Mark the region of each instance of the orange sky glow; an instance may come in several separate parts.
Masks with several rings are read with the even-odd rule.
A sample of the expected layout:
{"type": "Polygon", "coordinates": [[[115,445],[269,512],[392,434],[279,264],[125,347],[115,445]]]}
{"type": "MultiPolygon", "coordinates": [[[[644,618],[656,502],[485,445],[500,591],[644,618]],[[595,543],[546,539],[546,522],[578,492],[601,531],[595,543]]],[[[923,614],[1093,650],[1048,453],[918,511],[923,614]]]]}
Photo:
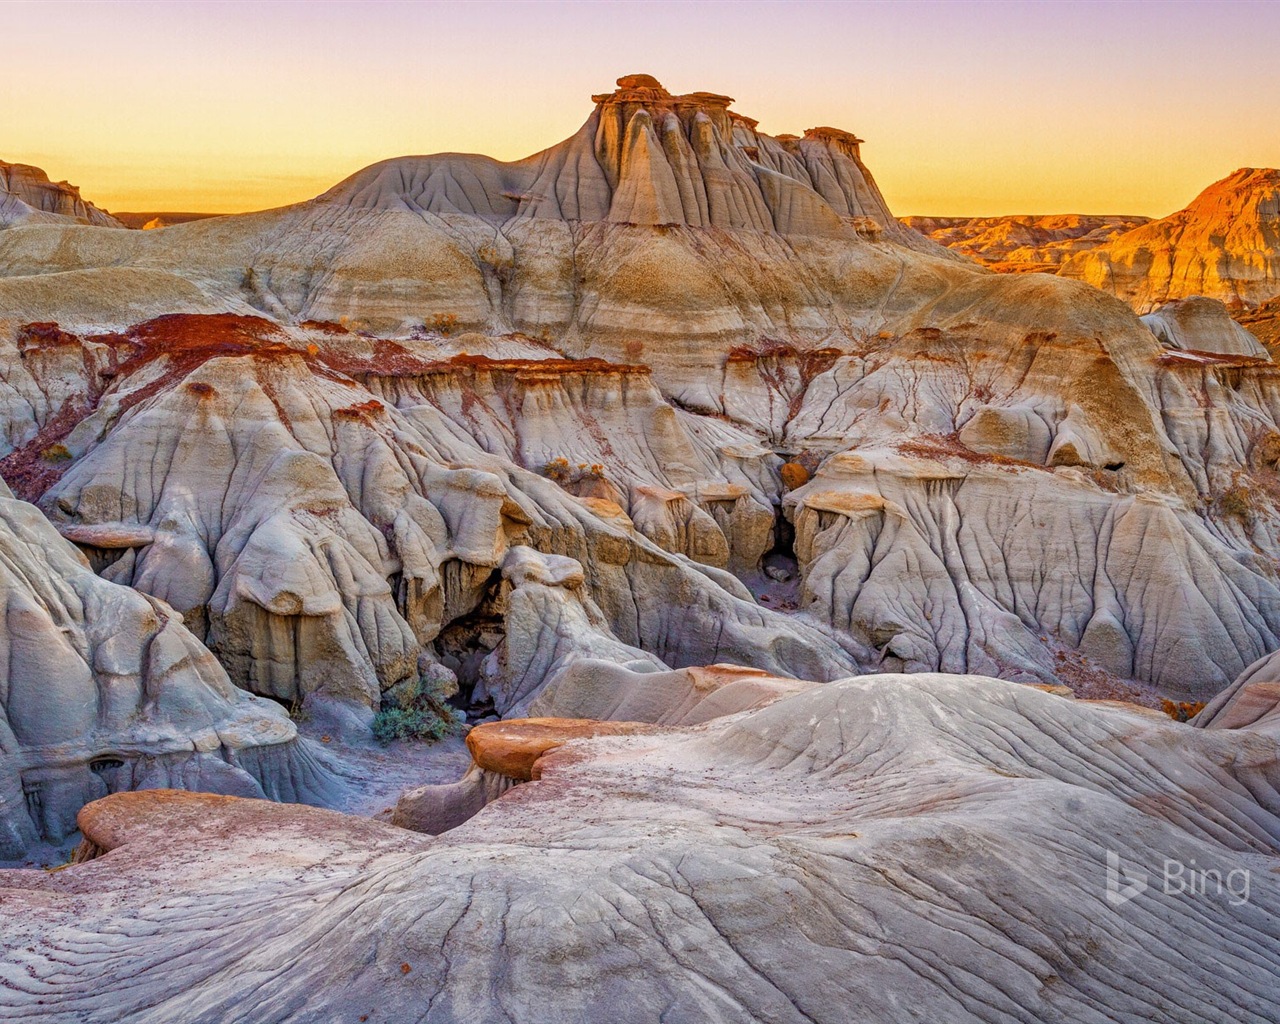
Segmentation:
{"type": "Polygon", "coordinates": [[[1280,26],[1280,3],[1109,3],[546,3],[10,3],[0,51],[6,71],[0,105],[0,159],[36,164],[109,210],[236,212],[309,199],[366,164],[401,154],[463,151],[516,160],[573,133],[590,113],[590,97],[627,72],[652,73],[673,91],[724,91],[770,134],[832,124],[866,138],[863,154],[896,214],[972,215],[1067,212],[1167,214],[1239,166],[1280,166],[1279,86],[1272,47],[1280,26]]]}

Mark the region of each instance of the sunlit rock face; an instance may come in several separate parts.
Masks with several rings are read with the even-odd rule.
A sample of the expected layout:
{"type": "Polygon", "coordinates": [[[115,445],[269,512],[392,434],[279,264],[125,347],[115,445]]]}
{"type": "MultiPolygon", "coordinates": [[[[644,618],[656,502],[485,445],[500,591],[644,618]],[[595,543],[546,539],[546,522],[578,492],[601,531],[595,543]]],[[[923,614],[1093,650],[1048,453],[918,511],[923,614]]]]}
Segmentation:
{"type": "Polygon", "coordinates": [[[5,610],[0,650],[0,859],[16,858],[38,838],[56,842],[75,830],[75,815],[85,803],[119,790],[162,787],[310,802],[332,799],[337,792],[333,777],[300,740],[282,708],[236,689],[214,657],[182,624],[181,617],[162,601],[97,577],[74,545],[63,539],[35,507],[17,500],[0,484],[0,600],[5,610]]]}
{"type": "Polygon", "coordinates": [[[979,676],[885,675],[809,687],[764,707],[697,726],[597,729],[598,739],[562,739],[531,766],[535,780],[519,784],[452,831],[434,838],[326,811],[182,794],[117,794],[82,813],[88,861],[59,874],[0,873],[6,945],[0,1000],[8,1019],[255,1021],[529,1019],[848,1021],[851,1005],[872,1021],[1143,1020],[1274,1019],[1280,1009],[1280,961],[1271,938],[1280,900],[1275,873],[1277,741],[1273,728],[1195,729],[1131,709],[1098,706],[979,676]]]}
{"type": "Polygon", "coordinates": [[[1233,305],[1252,306],[1280,295],[1280,170],[1265,168],[1242,168],[1207,188],[1185,209],[1125,233],[1108,244],[1080,254],[1062,265],[1061,275],[1086,281],[1119,297],[1144,313],[1166,302],[1195,295],[1216,298],[1233,305]]]}
{"type": "Polygon", "coordinates": [[[79,189],[65,182],[52,183],[46,173],[39,168],[28,165],[10,163],[0,160],[0,229],[19,224],[44,223],[72,223],[108,227],[121,227],[120,222],[81,197],[79,189]]]}
{"type": "Polygon", "coordinates": [[[1109,243],[1120,235],[1148,222],[1150,218],[1139,216],[1110,216],[1060,214],[983,217],[903,217],[902,222],[933,240],[994,270],[1006,273],[1053,272],[1072,255],[1109,243]]]}

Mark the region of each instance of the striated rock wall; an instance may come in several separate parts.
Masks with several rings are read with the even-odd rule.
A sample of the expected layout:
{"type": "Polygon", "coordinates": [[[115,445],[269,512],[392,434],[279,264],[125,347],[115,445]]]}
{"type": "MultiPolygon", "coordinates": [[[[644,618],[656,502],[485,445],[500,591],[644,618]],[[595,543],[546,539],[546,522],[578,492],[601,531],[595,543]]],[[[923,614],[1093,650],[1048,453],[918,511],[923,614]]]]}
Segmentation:
{"type": "Polygon", "coordinates": [[[1280,295],[1280,170],[1265,168],[1242,168],[1206,189],[1182,210],[1121,235],[1108,244],[1077,255],[1062,266],[1061,275],[1085,281],[1122,298],[1140,312],[1147,312],[1166,302],[1197,295],[1220,299],[1230,304],[1252,306],[1280,295]]]}
{"type": "MultiPolygon", "coordinates": [[[[758,561],[772,533],[777,458],[742,435],[724,452],[687,430],[638,372],[636,384],[618,390],[619,368],[552,360],[543,365],[470,359],[442,368],[393,345],[372,361],[356,360],[345,344],[334,359],[371,384],[381,399],[326,361],[318,346],[258,318],[174,316],[87,346],[111,346],[118,365],[92,411],[51,447],[46,435],[10,455],[8,470],[23,469],[54,523],[88,552],[103,576],[167,601],[207,641],[239,686],[290,703],[316,695],[376,710],[383,691],[419,676],[426,662],[447,654],[461,668],[457,647],[484,642],[468,623],[492,613],[502,621],[504,596],[495,590],[507,552],[522,544],[581,563],[588,600],[622,642],[652,652],[661,667],[740,658],[773,670],[825,678],[854,666],[840,644],[815,629],[755,605],[743,585],[719,567],[758,561]],[[558,481],[543,459],[552,451],[604,460],[590,479],[558,481]],[[588,483],[607,489],[634,514],[612,499],[574,492],[588,483]],[[592,409],[613,419],[603,431],[592,409]]],[[[327,345],[342,336],[311,333],[327,345]]]]}

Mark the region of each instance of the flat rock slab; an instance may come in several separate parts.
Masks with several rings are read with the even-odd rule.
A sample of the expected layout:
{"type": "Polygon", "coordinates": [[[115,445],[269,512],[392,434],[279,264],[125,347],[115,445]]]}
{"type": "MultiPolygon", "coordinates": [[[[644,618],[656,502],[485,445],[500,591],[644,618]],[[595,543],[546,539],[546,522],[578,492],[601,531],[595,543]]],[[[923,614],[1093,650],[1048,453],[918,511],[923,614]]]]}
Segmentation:
{"type": "Polygon", "coordinates": [[[522,781],[528,781],[538,778],[536,763],[543,755],[573,740],[654,732],[656,728],[645,723],[561,718],[526,718],[482,724],[472,729],[466,738],[467,745],[476,764],[483,769],[522,781]]]}

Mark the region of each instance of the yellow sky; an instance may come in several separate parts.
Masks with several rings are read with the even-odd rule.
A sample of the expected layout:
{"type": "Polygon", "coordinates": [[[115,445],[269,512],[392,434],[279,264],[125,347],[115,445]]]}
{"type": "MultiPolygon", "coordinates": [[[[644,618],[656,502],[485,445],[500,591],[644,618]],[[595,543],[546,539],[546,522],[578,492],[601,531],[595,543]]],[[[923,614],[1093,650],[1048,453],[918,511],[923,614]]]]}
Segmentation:
{"type": "Polygon", "coordinates": [[[1169,213],[1239,166],[1280,166],[1280,125],[1271,42],[1280,26],[1280,5],[951,3],[625,4],[192,3],[10,4],[0,54],[6,70],[0,106],[0,159],[34,163],[108,209],[231,212],[304,201],[370,162],[411,153],[469,151],[512,160],[555,143],[575,131],[591,110],[589,97],[626,72],[651,72],[673,90],[726,91],[771,134],[830,123],[866,137],[863,154],[896,213],[973,215],[1024,212],[1169,213]]]}

